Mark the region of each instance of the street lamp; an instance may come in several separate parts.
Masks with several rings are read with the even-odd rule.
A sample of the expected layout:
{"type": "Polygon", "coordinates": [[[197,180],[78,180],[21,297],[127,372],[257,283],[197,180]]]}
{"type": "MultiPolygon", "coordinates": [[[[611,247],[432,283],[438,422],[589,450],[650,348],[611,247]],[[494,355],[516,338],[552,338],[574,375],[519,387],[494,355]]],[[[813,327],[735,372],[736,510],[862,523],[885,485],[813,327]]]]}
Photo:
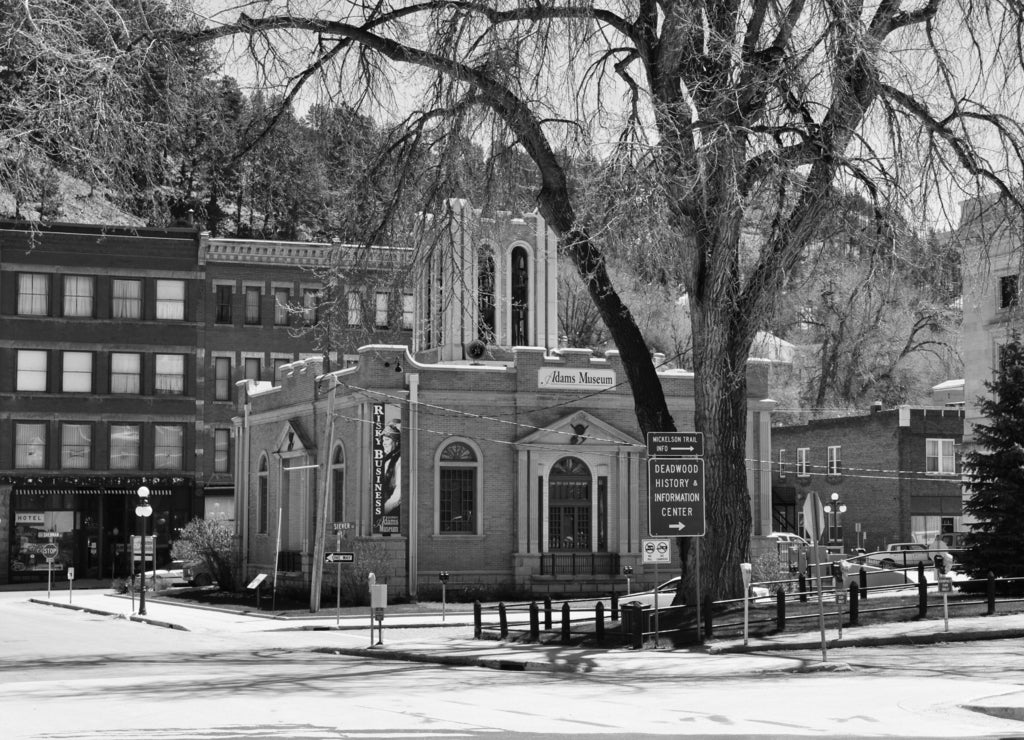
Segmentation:
{"type": "Polygon", "coordinates": [[[144,485],[137,488],[137,494],[139,498],[139,502],[135,509],[135,513],[139,520],[139,527],[141,542],[141,574],[139,615],[146,615],[145,597],[146,587],[145,575],[146,555],[146,519],[151,515],[153,511],[148,499],[151,491],[144,485]]]}
{"type": "Polygon", "coordinates": [[[833,535],[837,534],[838,528],[839,515],[846,512],[847,508],[846,504],[841,502],[838,492],[832,492],[830,496],[830,502],[823,507],[824,513],[832,515],[832,528],[830,534],[829,540],[833,541],[837,538],[833,535]]]}

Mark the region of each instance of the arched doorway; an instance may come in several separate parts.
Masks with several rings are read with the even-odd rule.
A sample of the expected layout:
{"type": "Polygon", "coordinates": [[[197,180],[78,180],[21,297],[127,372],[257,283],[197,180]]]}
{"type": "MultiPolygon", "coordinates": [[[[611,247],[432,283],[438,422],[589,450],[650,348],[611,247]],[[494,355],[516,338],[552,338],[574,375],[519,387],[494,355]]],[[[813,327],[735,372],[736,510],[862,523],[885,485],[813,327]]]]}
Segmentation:
{"type": "Polygon", "coordinates": [[[560,458],[551,468],[548,483],[548,517],[549,551],[578,551],[591,552],[593,548],[593,480],[590,470],[582,460],[572,456],[560,458]]]}

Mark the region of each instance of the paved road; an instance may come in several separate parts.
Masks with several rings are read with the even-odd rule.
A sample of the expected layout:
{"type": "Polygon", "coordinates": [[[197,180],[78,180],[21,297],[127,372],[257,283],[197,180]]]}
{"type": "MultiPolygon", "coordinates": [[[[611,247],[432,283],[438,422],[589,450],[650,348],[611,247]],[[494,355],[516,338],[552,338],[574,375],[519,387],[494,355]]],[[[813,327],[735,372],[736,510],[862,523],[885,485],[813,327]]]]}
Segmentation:
{"type": "MultiPolygon", "coordinates": [[[[963,710],[956,699],[995,696],[1022,688],[1020,647],[1004,640],[965,645],[833,650],[829,659],[837,672],[798,672],[821,664],[813,651],[713,655],[687,651],[616,654],[618,669],[596,651],[589,656],[595,670],[537,673],[378,660],[370,656],[334,655],[331,651],[364,648],[366,634],[283,629],[272,622],[242,630],[232,617],[211,617],[204,628],[183,632],[121,618],[32,604],[21,594],[0,594],[0,714],[5,738],[179,738],[505,737],[691,735],[784,737],[830,735],[855,736],[1024,737],[1024,723],[963,710]]],[[[411,629],[384,633],[397,648],[423,644],[411,629]]],[[[546,659],[586,662],[586,653],[546,646],[546,659]]],[[[447,651],[503,649],[455,640],[447,651]]]]}

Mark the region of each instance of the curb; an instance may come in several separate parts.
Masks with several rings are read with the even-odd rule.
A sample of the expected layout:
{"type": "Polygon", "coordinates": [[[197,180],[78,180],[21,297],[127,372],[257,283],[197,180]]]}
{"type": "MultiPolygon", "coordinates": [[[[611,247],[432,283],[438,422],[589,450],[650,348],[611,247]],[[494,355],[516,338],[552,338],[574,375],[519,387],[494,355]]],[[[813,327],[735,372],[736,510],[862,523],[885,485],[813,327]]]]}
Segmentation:
{"type": "Polygon", "coordinates": [[[386,648],[316,648],[313,652],[331,655],[343,655],[376,659],[447,665],[465,667],[482,667],[496,670],[515,671],[529,671],[563,673],[577,673],[586,672],[585,668],[567,664],[553,664],[544,662],[503,658],[484,658],[472,656],[463,656],[443,655],[405,650],[393,650],[386,648]]]}
{"type": "Polygon", "coordinates": [[[71,604],[64,604],[43,599],[30,598],[29,602],[40,604],[42,605],[84,612],[97,615],[121,618],[126,618],[134,622],[143,623],[155,626],[183,631],[190,631],[181,625],[134,614],[126,616],[120,613],[112,612],[71,604]]]}
{"type": "MultiPolygon", "coordinates": [[[[936,644],[948,642],[967,642],[1024,637],[1024,629],[1016,628],[1000,629],[968,632],[964,631],[930,633],[911,635],[864,636],[860,637],[828,640],[826,644],[828,649],[856,647],[872,647],[892,645],[917,645],[936,644]]],[[[820,649],[822,642],[819,639],[784,643],[776,643],[740,645],[708,646],[709,654],[741,654],[783,651],[820,649]]]]}

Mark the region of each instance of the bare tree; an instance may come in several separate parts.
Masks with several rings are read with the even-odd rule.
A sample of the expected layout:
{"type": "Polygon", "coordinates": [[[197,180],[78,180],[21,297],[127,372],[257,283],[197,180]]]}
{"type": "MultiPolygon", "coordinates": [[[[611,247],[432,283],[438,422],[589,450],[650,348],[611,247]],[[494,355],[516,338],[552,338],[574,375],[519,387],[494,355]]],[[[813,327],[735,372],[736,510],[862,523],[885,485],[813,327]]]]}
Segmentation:
{"type": "MultiPolygon", "coordinates": [[[[883,214],[961,186],[992,188],[1018,205],[1011,185],[1020,169],[1024,135],[1013,116],[1020,107],[1022,9],[1011,0],[888,0],[867,4],[851,0],[809,0],[682,3],[677,0],[432,0],[384,3],[280,1],[246,2],[245,12],[209,23],[198,39],[240,39],[263,73],[284,83],[292,96],[315,81],[361,105],[403,104],[409,130],[477,136],[496,153],[512,146],[526,152],[538,170],[537,204],[581,276],[623,358],[642,432],[674,429],[643,335],[608,275],[603,251],[608,245],[607,225],[570,185],[564,152],[582,151],[602,162],[610,179],[628,170],[645,189],[622,193],[610,204],[615,218],[630,210],[663,237],[643,244],[663,281],[686,288],[692,324],[696,428],[705,433],[708,502],[702,578],[714,598],[742,593],[739,563],[747,557],[752,521],[745,469],[746,372],[751,341],[770,315],[788,274],[811,243],[822,217],[837,204],[836,189],[857,190],[883,214]]],[[[687,588],[694,583],[689,548],[683,547],[687,588]]]]}
{"type": "Polygon", "coordinates": [[[182,32],[191,9],[186,0],[169,3],[150,0],[31,0],[0,3],[0,190],[18,194],[38,193],[37,173],[52,165],[91,184],[112,186],[111,191],[139,195],[159,185],[166,166],[164,144],[179,121],[175,97],[183,94],[208,69],[193,45],[169,44],[168,31],[182,32]]]}

